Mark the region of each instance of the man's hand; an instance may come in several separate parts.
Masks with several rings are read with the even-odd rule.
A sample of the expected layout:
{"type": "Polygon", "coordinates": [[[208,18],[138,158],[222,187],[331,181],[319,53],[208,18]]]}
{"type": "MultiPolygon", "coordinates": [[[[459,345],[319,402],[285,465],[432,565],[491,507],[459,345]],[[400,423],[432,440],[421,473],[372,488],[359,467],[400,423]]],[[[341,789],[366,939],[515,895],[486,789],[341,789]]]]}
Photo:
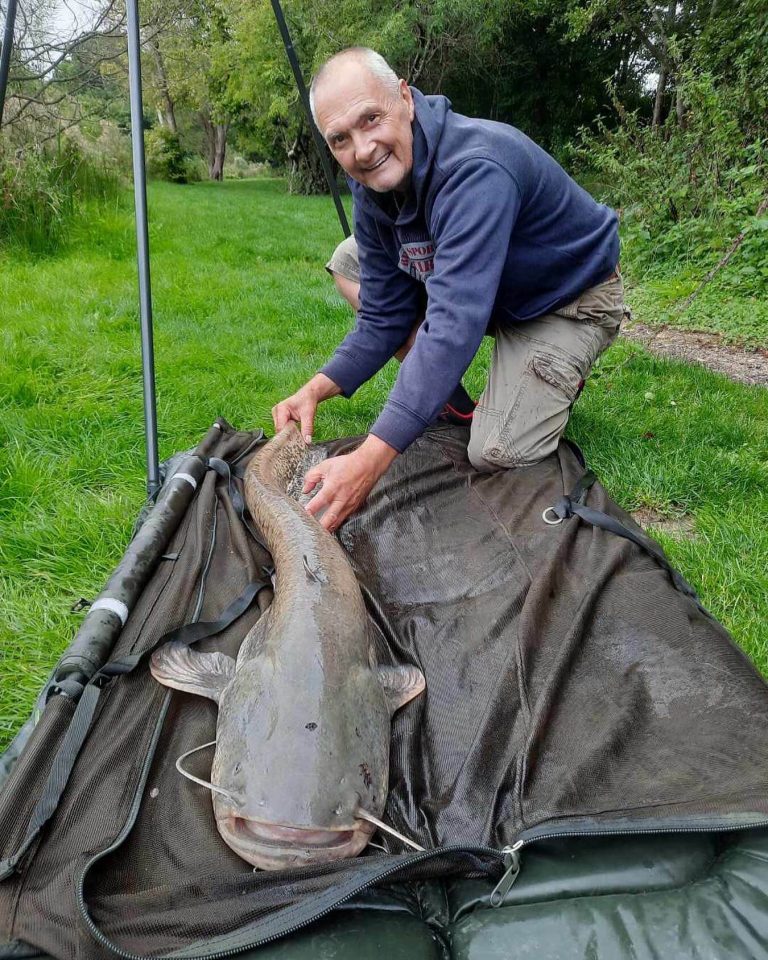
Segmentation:
{"type": "Polygon", "coordinates": [[[311,443],[316,409],[319,403],[326,399],[341,394],[341,389],[336,383],[322,373],[318,373],[294,394],[279,403],[272,408],[272,413],[275,430],[279,431],[290,421],[294,421],[300,424],[301,433],[307,443],[311,443]]]}
{"type": "Polygon", "coordinates": [[[336,530],[346,518],[359,509],[377,481],[386,471],[398,454],[396,450],[374,435],[369,435],[360,447],[351,453],[327,459],[311,469],[306,474],[303,492],[308,494],[322,481],[322,488],[306,506],[307,512],[315,516],[325,508],[325,512],[319,521],[330,533],[336,530]]]}

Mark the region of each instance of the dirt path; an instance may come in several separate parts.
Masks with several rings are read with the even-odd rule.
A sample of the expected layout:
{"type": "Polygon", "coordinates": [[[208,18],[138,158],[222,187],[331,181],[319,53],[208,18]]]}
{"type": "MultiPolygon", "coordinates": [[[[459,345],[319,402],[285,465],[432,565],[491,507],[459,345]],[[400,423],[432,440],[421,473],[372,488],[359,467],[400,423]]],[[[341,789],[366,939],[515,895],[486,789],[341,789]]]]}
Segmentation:
{"type": "Polygon", "coordinates": [[[622,335],[645,346],[649,351],[657,355],[704,365],[711,369],[724,374],[735,381],[750,385],[768,386],[768,350],[761,349],[751,352],[738,347],[724,344],[717,334],[680,330],[666,326],[652,327],[636,322],[631,322],[622,326],[622,335]]]}

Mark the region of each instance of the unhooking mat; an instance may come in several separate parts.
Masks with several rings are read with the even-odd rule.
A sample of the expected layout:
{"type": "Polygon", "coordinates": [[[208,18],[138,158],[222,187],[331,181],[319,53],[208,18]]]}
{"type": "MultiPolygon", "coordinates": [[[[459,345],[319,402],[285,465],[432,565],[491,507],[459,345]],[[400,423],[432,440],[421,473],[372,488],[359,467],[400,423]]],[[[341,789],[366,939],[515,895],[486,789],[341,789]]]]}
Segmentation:
{"type": "MultiPolygon", "coordinates": [[[[394,839],[379,838],[386,849],[344,863],[269,874],[254,872],[222,843],[214,826],[209,794],[178,776],[174,760],[215,735],[215,705],[159,686],[150,678],[144,659],[126,675],[98,675],[84,688],[95,704],[87,736],[53,814],[0,885],[0,938],[27,943],[62,959],[131,955],[217,956],[280,937],[349,902],[368,885],[442,877],[442,895],[466,929],[497,880],[503,894],[519,872],[521,851],[534,842],[533,873],[545,850],[573,858],[570,838],[623,835],[630,850],[637,834],[702,832],[714,853],[719,832],[743,830],[764,859],[767,845],[753,829],[768,826],[768,697],[765,684],[726,633],[698,604],[685,583],[653,554],[616,531],[641,532],[596,483],[590,484],[576,454],[567,445],[536,467],[481,476],[466,461],[466,431],[448,427],[431,429],[393,464],[364,507],[339,533],[365,593],[382,661],[416,663],[427,677],[427,692],[396,715],[393,726],[390,793],[385,818],[434,854],[407,854],[394,839]]],[[[168,631],[192,621],[214,621],[270,564],[241,514],[238,474],[254,449],[254,436],[223,427],[198,453],[230,462],[233,471],[209,469],[117,641],[114,658],[150,650],[168,631]]],[[[52,696],[0,795],[0,856],[6,861],[21,845],[52,767],[81,694],[72,687],[52,696]]],[[[479,920],[489,951],[465,955],[523,957],[528,948],[540,950],[547,923],[542,914],[534,938],[493,944],[494,923],[479,920]]],[[[259,615],[253,603],[231,625],[199,646],[232,653],[259,615]]],[[[350,449],[356,441],[343,440],[314,448],[307,461],[350,449]]],[[[190,770],[206,778],[210,759],[196,754],[190,770]]],[[[691,952],[691,956],[759,956],[748,946],[743,953],[691,952]]],[[[753,922],[748,935],[761,942],[753,922]]]]}

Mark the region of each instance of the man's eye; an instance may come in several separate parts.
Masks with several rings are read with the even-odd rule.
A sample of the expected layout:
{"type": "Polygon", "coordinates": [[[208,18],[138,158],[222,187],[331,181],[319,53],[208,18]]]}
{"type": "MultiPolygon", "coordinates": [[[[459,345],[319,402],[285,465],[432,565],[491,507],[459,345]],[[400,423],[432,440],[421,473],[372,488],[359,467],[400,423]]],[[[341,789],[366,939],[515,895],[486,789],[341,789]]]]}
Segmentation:
{"type": "Polygon", "coordinates": [[[370,123],[374,122],[377,119],[378,115],[374,113],[369,115],[368,114],[367,121],[370,123]]]}

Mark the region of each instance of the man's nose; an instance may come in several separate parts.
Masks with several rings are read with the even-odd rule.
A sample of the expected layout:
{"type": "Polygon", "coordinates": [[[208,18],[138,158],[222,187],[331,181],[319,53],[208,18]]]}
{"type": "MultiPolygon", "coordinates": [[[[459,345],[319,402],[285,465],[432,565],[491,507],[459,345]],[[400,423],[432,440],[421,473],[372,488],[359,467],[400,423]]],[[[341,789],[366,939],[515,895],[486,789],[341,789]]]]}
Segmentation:
{"type": "Polygon", "coordinates": [[[359,165],[366,166],[374,157],[376,146],[376,140],[363,131],[357,131],[354,142],[356,160],[359,165]]]}

